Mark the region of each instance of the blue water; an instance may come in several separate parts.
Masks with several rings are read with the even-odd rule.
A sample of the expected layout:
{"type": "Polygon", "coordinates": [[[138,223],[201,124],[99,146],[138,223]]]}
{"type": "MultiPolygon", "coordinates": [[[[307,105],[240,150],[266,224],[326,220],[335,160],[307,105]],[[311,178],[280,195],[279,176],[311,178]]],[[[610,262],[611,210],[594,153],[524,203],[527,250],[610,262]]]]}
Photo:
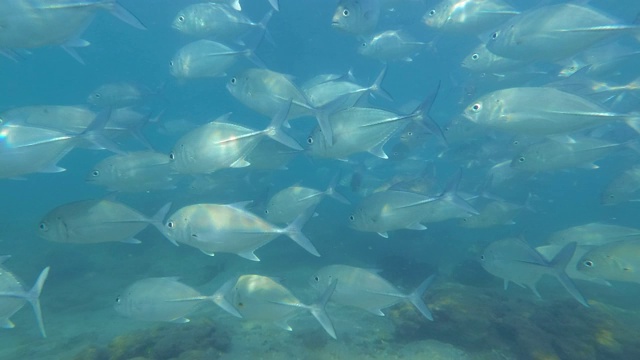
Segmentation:
{"type": "MultiPolygon", "coordinates": [[[[545,277],[538,286],[542,299],[512,283],[505,292],[501,280],[484,271],[477,260],[485,247],[494,240],[520,235],[532,246],[543,245],[551,233],[590,221],[637,227],[637,201],[603,207],[599,193],[624,170],[637,163],[638,153],[624,149],[598,161],[599,170],[576,168],[520,176],[499,186],[486,188],[489,168],[514,149],[499,145],[487,156],[477,156],[485,146],[508,143],[507,136],[488,131],[445,146],[432,135],[425,135],[407,159],[377,160],[369,153],[353,155],[351,164],[333,159],[313,159],[303,153],[291,160],[287,170],[247,171],[226,188],[194,193],[186,176],[174,190],[115,194],[115,199],[149,216],[170,200],[172,212],[188,204],[257,201],[255,212],[262,211],[260,201],[285,187],[298,184],[324,190],[337,173],[341,178],[337,189],[354,204],[396,176],[411,180],[425,171],[430,195],[438,194],[459,169],[463,169],[459,191],[473,195],[483,190],[522,205],[530,193],[534,212],[525,210],[514,217],[515,224],[470,230],[459,226],[459,219],[429,224],[426,231],[392,230],[387,240],[372,232],[359,232],[349,227],[348,219],[354,207],[325,198],[303,230],[322,256],[316,258],[282,236],[255,252],[262,261],[253,262],[229,253],[209,257],[186,245],[175,247],[151,226],[136,236],[143,243],[68,244],[49,242],[36,236],[39,220],[50,210],[70,202],[108,197],[110,192],[83,181],[94,164],[112,154],[108,152],[76,148],[57,164],[68,171],[52,174],[26,174],[23,179],[0,179],[0,253],[13,255],[3,266],[21,278],[28,289],[45,266],[52,268],[40,298],[48,338],[42,339],[28,305],[11,318],[17,327],[0,330],[0,359],[114,359],[141,358],[316,359],[342,358],[467,359],[632,359],[640,357],[637,297],[640,293],[637,284],[615,282],[610,287],[575,281],[592,306],[583,309],[553,278],[545,277]],[[423,298],[434,313],[434,322],[426,321],[408,305],[399,304],[385,311],[387,317],[377,317],[365,311],[329,304],[328,309],[339,339],[331,340],[312,317],[303,313],[290,322],[294,330],[290,333],[270,324],[253,325],[232,317],[214,305],[201,306],[186,325],[140,322],[117,315],[112,306],[117,295],[131,283],[149,277],[172,276],[208,295],[234,275],[254,273],[275,277],[306,302],[317,296],[306,280],[320,267],[337,263],[381,270],[380,275],[407,293],[433,272],[439,277],[423,298]],[[358,160],[382,165],[366,174],[361,190],[351,189],[350,176],[358,160]],[[173,350],[160,349],[170,338],[173,350]],[[471,150],[461,151],[470,142],[471,150]]],[[[168,154],[187,128],[162,132],[163,123],[182,119],[196,127],[231,111],[231,122],[262,130],[270,119],[245,107],[224,89],[229,77],[177,80],[170,76],[168,62],[179,48],[195,39],[170,28],[176,12],[195,1],[119,1],[148,27],[147,31],[136,30],[101,10],[80,37],[92,45],[76,50],[86,65],[81,65],[56,45],[24,51],[17,62],[0,56],[0,111],[31,105],[84,105],[89,93],[101,84],[123,80],[141,84],[157,91],[147,105],[160,119],[142,130],[156,151],[168,154]]],[[[429,45],[410,61],[390,62],[383,85],[394,101],[370,98],[370,105],[399,112],[407,112],[442,83],[430,114],[443,129],[457,118],[474,99],[503,86],[493,76],[472,73],[460,66],[461,59],[490,34],[448,34],[426,26],[420,20],[435,1],[397,1],[393,11],[383,10],[377,30],[402,28],[429,45]]],[[[282,0],[268,27],[275,44],[263,42],[256,52],[269,69],[291,75],[298,85],[318,74],[353,71],[359,84],[371,84],[384,64],[355,52],[362,41],[329,25],[337,2],[314,0],[282,0]]],[[[633,0],[612,2],[600,0],[589,5],[631,24],[640,8],[633,0]]],[[[311,118],[294,121],[288,132],[302,145],[317,124],[311,118]]],[[[244,0],[243,12],[256,21],[271,8],[265,0],[244,0]]],[[[551,70],[505,87],[546,84],[558,79],[551,70]]],[[[607,132],[608,141],[625,141],[638,136],[620,123],[607,132]]],[[[611,111],[638,111],[637,89],[630,89],[631,102],[611,111]]],[[[141,144],[127,137],[117,140],[125,151],[144,150],[141,144]]],[[[242,59],[228,71],[230,76],[254,65],[242,59]]],[[[509,1],[516,9],[525,10],[533,6],[528,0],[509,1]]],[[[637,51],[640,45],[630,36],[617,40],[637,51]]],[[[388,153],[400,140],[396,134],[385,147],[388,153]]],[[[555,64],[543,64],[544,69],[556,69],[555,64]]]]}

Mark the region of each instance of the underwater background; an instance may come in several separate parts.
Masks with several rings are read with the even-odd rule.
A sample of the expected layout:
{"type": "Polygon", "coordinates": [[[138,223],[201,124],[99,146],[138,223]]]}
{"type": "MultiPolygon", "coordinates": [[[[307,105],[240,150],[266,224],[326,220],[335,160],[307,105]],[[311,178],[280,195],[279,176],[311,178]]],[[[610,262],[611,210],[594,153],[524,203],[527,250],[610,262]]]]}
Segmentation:
{"type": "MultiPolygon", "coordinates": [[[[505,71],[473,71],[460,65],[477,45],[490,37],[493,28],[456,32],[424,24],[423,19],[438,1],[352,1],[282,0],[266,26],[271,39],[262,39],[254,52],[269,70],[290,75],[297,87],[318,74],[345,74],[351,69],[356,83],[366,87],[386,68],[382,85],[393,100],[365,93],[356,106],[371,106],[406,115],[440,86],[428,115],[442,128],[446,141],[423,129],[399,129],[390,135],[384,148],[390,159],[380,159],[364,150],[345,159],[314,157],[304,150],[293,154],[286,165],[224,169],[220,180],[180,173],[169,188],[135,192],[113,192],[85,180],[97,164],[113,152],[76,147],[56,163],[67,171],[55,173],[31,173],[0,179],[0,255],[12,255],[1,266],[21,279],[27,291],[45,267],[51,268],[40,298],[47,338],[41,337],[29,304],[10,318],[16,328],[0,330],[0,359],[594,359],[640,359],[640,317],[638,305],[640,274],[635,267],[624,268],[632,280],[598,277],[607,284],[575,279],[574,283],[588,301],[588,308],[576,301],[553,276],[543,276],[538,283],[539,298],[529,289],[512,283],[505,291],[502,279],[484,270],[480,258],[488,245],[503,238],[522,238],[533,248],[546,244],[551,234],[579,225],[597,222],[635,228],[639,220],[635,193],[620,203],[603,206],[600,194],[623,172],[638,163],[637,134],[622,121],[580,131],[578,135],[630,145],[597,159],[597,170],[581,164],[532,172],[495,173],[490,169],[545,138],[524,133],[515,135],[484,127],[469,129],[462,112],[479,97],[496,90],[524,86],[544,86],[563,79],[557,72],[585,51],[614,42],[629,51],[612,55],[612,59],[640,52],[640,45],[631,32],[597,42],[563,59],[534,60],[505,71]],[[302,230],[322,256],[315,257],[281,236],[256,251],[259,263],[223,251],[210,258],[188,245],[175,246],[151,225],[135,236],[141,244],[114,242],[83,244],[48,241],[38,236],[38,225],[50,210],[74,201],[106,198],[126,205],[149,217],[170,201],[170,214],[187,205],[202,203],[225,204],[252,201],[247,209],[262,217],[269,197],[288,186],[300,185],[322,191],[332,184],[351,204],[323,198],[302,230]],[[318,269],[333,263],[372,269],[406,294],[432,274],[437,276],[422,298],[433,314],[433,322],[422,317],[410,303],[402,301],[384,310],[385,316],[329,302],[326,308],[338,338],[330,338],[306,311],[290,320],[290,333],[273,324],[236,319],[211,302],[204,302],[188,315],[189,323],[147,322],[121,316],[113,308],[117,297],[133,282],[150,277],[173,277],[209,296],[230,279],[241,274],[259,274],[275,278],[306,303],[319,296],[307,281],[318,269]],[[461,173],[457,190],[477,211],[426,224],[427,230],[390,229],[386,239],[373,231],[360,231],[349,225],[349,217],[367,195],[394,187],[431,196],[440,194],[461,173]],[[344,31],[330,24],[338,6],[381,7],[374,32],[400,28],[420,45],[410,55],[384,61],[357,53],[370,34],[344,31]],[[462,219],[477,216],[491,200],[517,205],[517,210],[485,227],[465,227],[462,219]]],[[[75,49],[84,65],[55,45],[13,50],[17,56],[0,57],[0,119],[5,110],[34,105],[88,106],[86,97],[102,83],[131,82],[151,90],[139,108],[151,118],[140,130],[155,152],[168,155],[184,134],[229,112],[231,123],[263,130],[270,120],[241,103],[225,88],[230,80],[255,63],[240,57],[221,77],[181,78],[172,77],[168,65],[178,49],[196,39],[171,27],[177,13],[197,1],[149,1],[117,0],[148,29],[134,29],[98,6],[89,25],[77,35],[92,44],[75,49]]],[[[597,79],[611,90],[603,96],[583,72],[563,89],[587,98],[613,113],[633,114],[640,110],[636,78],[640,76],[637,56],[597,79]]],[[[631,26],[640,10],[636,2],[594,0],[585,5],[631,26]]],[[[317,125],[312,114],[283,130],[304,147],[317,125]]],[[[266,0],[244,0],[241,12],[256,22],[273,9],[266,0]]],[[[149,150],[137,139],[127,134],[114,140],[121,151],[149,150]]],[[[511,1],[507,4],[520,12],[561,2],[511,1]]],[[[108,5],[113,2],[93,0],[76,3],[108,5]]],[[[630,255],[640,267],[640,251],[630,255]]],[[[487,6],[503,2],[476,1],[487,6]]],[[[231,49],[245,46],[230,41],[231,49]]],[[[268,147],[263,156],[275,156],[268,147]]]]}

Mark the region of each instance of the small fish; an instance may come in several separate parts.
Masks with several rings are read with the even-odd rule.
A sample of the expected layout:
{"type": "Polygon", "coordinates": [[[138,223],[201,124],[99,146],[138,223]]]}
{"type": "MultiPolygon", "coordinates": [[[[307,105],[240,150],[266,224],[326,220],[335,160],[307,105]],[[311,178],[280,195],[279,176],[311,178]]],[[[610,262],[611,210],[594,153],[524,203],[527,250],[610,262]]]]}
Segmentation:
{"type": "Polygon", "coordinates": [[[148,278],[137,281],[129,286],[115,299],[114,308],[119,314],[132,319],[147,321],[159,321],[179,323],[190,322],[186,316],[192,312],[202,303],[208,301],[215,302],[215,295],[205,296],[189,286],[179,282],[177,277],[164,277],[160,278],[148,278]]]}
{"type": "Polygon", "coordinates": [[[480,73],[497,74],[502,75],[506,72],[512,72],[521,71],[529,63],[526,61],[518,60],[507,58],[494,54],[486,48],[486,44],[481,43],[468,55],[462,61],[461,66],[475,73],[480,73]]]}
{"type": "Polygon", "coordinates": [[[245,204],[195,204],[186,206],[178,210],[168,217],[163,234],[175,245],[183,243],[201,250],[204,254],[212,256],[217,252],[233,253],[244,258],[254,261],[261,261],[253,252],[284,234],[314,256],[320,256],[314,246],[301,231],[302,225],[312,216],[310,212],[299,215],[291,224],[284,228],[278,227],[242,208],[245,204]]]}
{"type": "Polygon", "coordinates": [[[381,8],[380,0],[340,0],[333,15],[331,26],[340,30],[355,35],[366,35],[372,32],[376,27],[379,20],[381,8]]]}
{"type": "Polygon", "coordinates": [[[629,201],[636,201],[639,199],[640,189],[640,165],[635,165],[620,174],[611,181],[602,192],[600,197],[602,205],[613,205],[629,201]]]}
{"type": "Polygon", "coordinates": [[[638,270],[640,267],[640,240],[636,239],[613,242],[596,247],[584,254],[578,262],[577,269],[586,275],[591,277],[595,277],[606,280],[628,282],[640,283],[640,273],[638,270]]]}
{"type": "Polygon", "coordinates": [[[523,206],[503,201],[491,201],[480,210],[478,215],[462,218],[458,225],[467,228],[486,228],[503,225],[512,225],[516,223],[512,219],[519,214],[523,207],[523,206]]]}
{"type": "Polygon", "coordinates": [[[424,15],[422,20],[427,26],[432,27],[444,32],[448,32],[463,33],[471,35],[480,33],[486,30],[493,28],[520,13],[504,1],[500,0],[442,0],[424,15]]]}
{"type": "Polygon", "coordinates": [[[308,305],[302,302],[285,287],[273,279],[265,276],[249,274],[240,276],[227,282],[216,292],[217,304],[231,314],[242,318],[246,320],[253,321],[274,323],[278,326],[288,331],[293,331],[287,321],[295,316],[302,310],[307,310],[317,319],[329,336],[336,339],[336,334],[331,321],[325,310],[325,306],[334,292],[336,285],[335,281],[330,284],[319,298],[313,303],[308,305]]]}
{"type": "Polygon", "coordinates": [[[433,316],[423,299],[423,295],[433,282],[435,275],[431,275],[426,279],[412,292],[408,294],[402,292],[375,272],[366,269],[345,265],[330,265],[322,268],[309,278],[309,283],[318,290],[324,290],[332,284],[336,284],[331,300],[339,304],[361,308],[379,316],[384,316],[382,310],[404,301],[409,301],[427,320],[433,320],[433,316]]]}
{"type": "Polygon", "coordinates": [[[428,44],[415,40],[410,35],[403,31],[397,30],[387,30],[373,35],[367,40],[361,43],[358,49],[358,53],[370,57],[386,62],[399,60],[408,61],[413,61],[411,57],[415,55],[428,44]]]}
{"type": "Polygon", "coordinates": [[[42,317],[39,298],[44,284],[47,278],[50,268],[48,267],[42,270],[35,283],[30,290],[25,289],[23,283],[12,273],[2,266],[2,263],[7,260],[11,256],[0,256],[0,327],[7,328],[15,328],[15,324],[9,318],[24,306],[26,302],[30,303],[34,311],[41,335],[46,338],[46,334],[42,317]]]}
{"type": "Polygon", "coordinates": [[[50,241],[68,243],[78,243],[87,244],[109,242],[120,242],[136,244],[141,242],[133,237],[150,224],[162,231],[162,221],[169,210],[170,204],[164,205],[151,219],[123,204],[109,200],[83,200],[62,205],[48,212],[38,224],[38,236],[50,241]]]}
{"type": "Polygon", "coordinates": [[[541,298],[535,286],[543,275],[554,275],[570,294],[585,307],[589,306],[586,300],[566,273],[565,270],[576,249],[576,243],[572,242],[564,246],[551,261],[547,261],[543,256],[521,239],[517,238],[506,238],[489,244],[480,257],[482,267],[488,272],[503,279],[505,291],[510,281],[526,288],[530,288],[536,296],[541,298]]]}
{"type": "Polygon", "coordinates": [[[98,162],[86,177],[86,181],[93,184],[106,187],[112,191],[137,192],[143,192],[153,190],[174,188],[174,179],[170,174],[170,160],[165,154],[147,151],[143,151],[124,154],[116,154],[98,162]]]}

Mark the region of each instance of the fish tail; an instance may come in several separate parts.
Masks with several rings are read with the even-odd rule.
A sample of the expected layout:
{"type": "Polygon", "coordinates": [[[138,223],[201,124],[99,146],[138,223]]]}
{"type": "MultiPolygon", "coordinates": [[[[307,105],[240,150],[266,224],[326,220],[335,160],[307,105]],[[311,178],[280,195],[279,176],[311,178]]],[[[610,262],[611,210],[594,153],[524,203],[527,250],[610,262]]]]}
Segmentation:
{"type": "Polygon", "coordinates": [[[104,134],[104,129],[111,117],[112,113],[112,108],[107,108],[100,111],[83,132],[78,135],[80,137],[94,144],[99,149],[106,149],[118,154],[124,154],[124,152],[119,149],[117,144],[116,144],[104,134]]]}
{"type": "Polygon", "coordinates": [[[461,177],[462,172],[458,171],[454,177],[452,178],[443,192],[439,197],[442,200],[446,201],[471,214],[477,215],[480,213],[464,199],[457,194],[458,187],[461,177]]]}
{"type": "Polygon", "coordinates": [[[270,5],[272,6],[274,10],[279,11],[279,0],[268,0],[270,5]]]}
{"type": "Polygon", "coordinates": [[[369,86],[369,91],[373,94],[381,97],[389,101],[393,101],[393,97],[382,87],[382,83],[386,75],[387,69],[386,63],[385,65],[371,86],[369,86]]]}
{"type": "Polygon", "coordinates": [[[331,182],[327,188],[324,193],[328,196],[329,196],[342,203],[346,204],[350,204],[350,201],[343,195],[336,190],[336,187],[338,183],[339,178],[338,174],[332,178],[331,182]]]}
{"type": "Polygon", "coordinates": [[[577,242],[570,242],[562,248],[550,262],[550,266],[555,270],[555,274],[559,281],[572,296],[581,304],[586,307],[589,307],[588,303],[585,297],[583,296],[574,283],[568,276],[565,271],[565,269],[575,252],[577,246],[577,242]]]}
{"type": "Polygon", "coordinates": [[[407,296],[407,298],[422,315],[429,320],[433,321],[433,317],[432,313],[427,306],[423,299],[423,295],[433,282],[435,278],[435,273],[423,281],[412,293],[407,296]]]}
{"type": "Polygon", "coordinates": [[[232,0],[229,4],[234,10],[241,11],[242,9],[240,4],[240,0],[232,0]]]}
{"type": "Polygon", "coordinates": [[[42,316],[39,298],[44,284],[47,278],[50,268],[51,267],[45,267],[40,274],[33,287],[27,292],[23,292],[15,293],[9,292],[5,293],[0,291],[0,297],[3,296],[10,297],[21,298],[29,302],[31,305],[35,314],[38,325],[41,333],[44,338],[47,337],[42,316]]]}
{"type": "Polygon", "coordinates": [[[222,285],[214,294],[210,296],[210,300],[226,311],[232,315],[242,319],[242,315],[238,311],[233,305],[233,304],[226,299],[225,295],[232,289],[236,282],[238,278],[233,278],[222,285]]]}
{"type": "Polygon", "coordinates": [[[169,239],[174,245],[178,246],[178,243],[174,240],[168,237],[165,231],[164,227],[163,222],[167,215],[171,207],[172,203],[168,202],[159,209],[148,221],[152,225],[163,235],[169,239]]]}
{"type": "Polygon", "coordinates": [[[260,27],[260,32],[259,36],[261,41],[264,37],[270,44],[275,44],[275,42],[270,33],[267,26],[272,17],[274,11],[272,10],[271,10],[266,13],[258,24],[259,29],[260,27]]]}
{"type": "Polygon", "coordinates": [[[285,234],[291,239],[307,251],[313,255],[319,257],[320,255],[315,247],[311,242],[301,231],[301,230],[304,225],[311,217],[315,211],[315,207],[311,207],[301,214],[297,216],[295,220],[285,228],[281,231],[285,234]]]}
{"type": "Polygon", "coordinates": [[[333,339],[337,339],[334,327],[331,320],[328,315],[326,311],[326,306],[336,287],[338,279],[334,279],[331,283],[323,293],[314,303],[309,306],[309,310],[311,313],[318,321],[324,329],[333,339]]]}
{"type": "Polygon", "coordinates": [[[269,126],[264,131],[269,137],[278,142],[293,149],[298,150],[303,150],[301,146],[292,138],[288,135],[283,132],[282,128],[287,118],[291,105],[291,100],[289,100],[278,112],[274,117],[271,122],[269,126]]]}
{"type": "Polygon", "coordinates": [[[143,30],[147,30],[147,28],[138,18],[116,1],[113,1],[113,4],[110,10],[111,14],[113,15],[122,21],[135,28],[143,30]]]}
{"type": "Polygon", "coordinates": [[[437,136],[446,144],[447,142],[443,131],[439,124],[435,120],[428,115],[439,91],[441,83],[439,81],[438,83],[434,91],[433,91],[428,95],[425,98],[410,115],[416,119],[420,119],[419,124],[429,131],[437,136]]]}

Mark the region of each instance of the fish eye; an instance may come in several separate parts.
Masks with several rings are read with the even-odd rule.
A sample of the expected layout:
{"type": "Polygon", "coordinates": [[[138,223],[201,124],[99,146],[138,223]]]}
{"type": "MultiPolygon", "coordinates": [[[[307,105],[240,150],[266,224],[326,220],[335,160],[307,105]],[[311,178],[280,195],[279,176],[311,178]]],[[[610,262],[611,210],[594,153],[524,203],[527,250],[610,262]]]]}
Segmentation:
{"type": "Polygon", "coordinates": [[[429,15],[431,16],[434,16],[436,13],[436,11],[437,10],[433,9],[429,11],[429,15]]]}
{"type": "Polygon", "coordinates": [[[169,159],[171,160],[175,160],[175,156],[174,152],[171,152],[169,155],[169,159]]]}
{"type": "Polygon", "coordinates": [[[43,231],[48,231],[48,225],[47,227],[46,223],[43,222],[39,224],[39,229],[43,231]]]}
{"type": "Polygon", "coordinates": [[[495,32],[491,34],[491,39],[495,40],[496,39],[499,37],[499,32],[495,32]]]}
{"type": "Polygon", "coordinates": [[[116,303],[120,303],[121,301],[121,297],[119,296],[117,297],[116,297],[115,301],[116,303]]]}
{"type": "Polygon", "coordinates": [[[522,163],[525,162],[526,158],[523,156],[522,156],[518,158],[518,162],[522,163]]]}
{"type": "Polygon", "coordinates": [[[171,67],[175,66],[174,65],[174,61],[173,60],[169,61],[170,68],[171,67]]]}
{"type": "Polygon", "coordinates": [[[317,283],[319,280],[320,280],[318,276],[315,276],[314,279],[317,283]]]}
{"type": "Polygon", "coordinates": [[[479,54],[475,53],[473,55],[472,53],[471,59],[474,60],[478,60],[479,58],[479,54]]]}
{"type": "Polygon", "coordinates": [[[92,175],[92,176],[96,177],[100,175],[100,174],[99,170],[95,170],[91,173],[92,175]]]}
{"type": "Polygon", "coordinates": [[[349,218],[350,221],[354,221],[355,220],[355,216],[354,215],[350,215],[349,218]]]}
{"type": "Polygon", "coordinates": [[[99,93],[95,93],[94,96],[94,98],[98,99],[101,98],[101,94],[99,93]]]}
{"type": "Polygon", "coordinates": [[[169,228],[174,228],[175,224],[171,221],[170,221],[168,222],[167,222],[166,226],[169,228]]]}
{"type": "Polygon", "coordinates": [[[237,80],[236,77],[232,77],[230,80],[231,85],[232,84],[236,84],[237,80]]]}
{"type": "Polygon", "coordinates": [[[267,209],[265,209],[264,212],[265,214],[269,214],[269,210],[267,209]]]}
{"type": "Polygon", "coordinates": [[[348,9],[344,9],[342,13],[342,14],[344,17],[348,17],[350,15],[350,11],[348,9]]]}
{"type": "Polygon", "coordinates": [[[185,19],[185,17],[181,15],[182,16],[178,16],[178,18],[177,18],[179,22],[183,22],[185,19]]]}
{"type": "Polygon", "coordinates": [[[367,45],[366,41],[365,43],[364,41],[361,45],[362,47],[366,47],[367,45]]]}
{"type": "Polygon", "coordinates": [[[519,141],[518,140],[514,140],[513,143],[513,145],[519,145],[519,141]]]}
{"type": "Polygon", "coordinates": [[[481,255],[480,258],[481,260],[485,260],[485,256],[483,255],[481,255]]]}
{"type": "Polygon", "coordinates": [[[309,145],[313,144],[314,140],[313,137],[309,137],[307,138],[307,142],[309,145]]]}
{"type": "Polygon", "coordinates": [[[593,263],[591,260],[587,260],[583,262],[584,266],[589,267],[593,267],[594,264],[593,263]]]}
{"type": "Polygon", "coordinates": [[[478,112],[482,107],[480,103],[477,103],[472,106],[472,109],[474,112],[478,112]]]}

